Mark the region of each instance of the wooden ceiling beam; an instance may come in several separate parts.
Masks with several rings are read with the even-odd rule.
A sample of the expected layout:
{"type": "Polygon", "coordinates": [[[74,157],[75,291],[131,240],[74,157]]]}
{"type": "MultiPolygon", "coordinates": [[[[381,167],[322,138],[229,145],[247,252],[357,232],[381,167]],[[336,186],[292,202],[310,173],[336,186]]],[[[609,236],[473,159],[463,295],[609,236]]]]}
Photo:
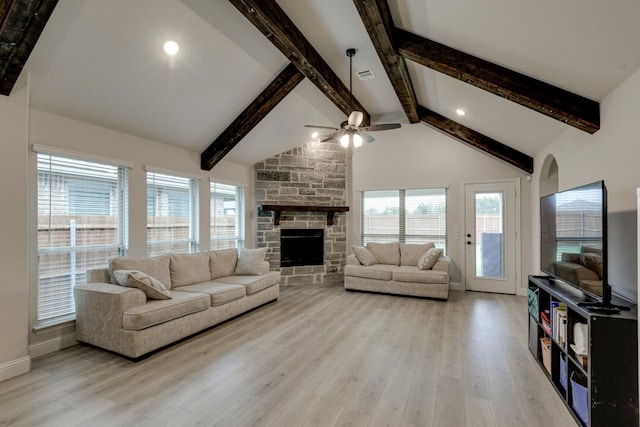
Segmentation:
{"type": "Polygon", "coordinates": [[[227,154],[283,99],[303,80],[304,76],[295,65],[290,63],[240,114],[201,154],[201,170],[210,170],[227,154]]]}
{"type": "Polygon", "coordinates": [[[417,35],[401,29],[395,28],[394,39],[399,54],[408,59],[512,101],[567,124],[589,133],[593,133],[600,129],[600,120],[599,103],[541,81],[417,35]]]}
{"type": "Polygon", "coordinates": [[[421,120],[452,137],[473,147],[489,154],[530,174],[533,173],[533,158],[521,152],[456,122],[424,107],[419,105],[418,108],[419,115],[421,120]]]}
{"type": "Polygon", "coordinates": [[[9,96],[19,76],[56,5],[59,0],[0,0],[0,94],[9,96]]]}
{"type": "Polygon", "coordinates": [[[416,123],[420,121],[418,114],[418,103],[405,60],[395,49],[393,36],[395,28],[390,10],[386,0],[354,0],[355,5],[391,83],[410,123],[416,123]]]}
{"type": "Polygon", "coordinates": [[[370,115],[357,100],[353,97],[353,109],[351,105],[351,96],[349,90],[333,71],[302,33],[274,0],[228,0],[259,30],[310,80],[347,116],[354,110],[363,112],[364,116],[363,125],[370,125],[370,115]]]}

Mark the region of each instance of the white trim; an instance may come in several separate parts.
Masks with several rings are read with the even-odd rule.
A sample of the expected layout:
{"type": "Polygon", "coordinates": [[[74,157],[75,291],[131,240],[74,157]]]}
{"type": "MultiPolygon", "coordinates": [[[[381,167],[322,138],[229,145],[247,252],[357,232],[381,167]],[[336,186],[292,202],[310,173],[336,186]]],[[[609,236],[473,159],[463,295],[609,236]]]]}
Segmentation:
{"type": "Polygon", "coordinates": [[[192,179],[201,180],[205,178],[205,175],[201,174],[196,174],[180,171],[174,170],[167,168],[159,167],[151,165],[145,164],[143,169],[148,172],[158,173],[192,179]]]}
{"type": "Polygon", "coordinates": [[[29,372],[31,368],[31,357],[27,355],[18,359],[4,363],[0,365],[0,382],[29,372]]]}
{"type": "Polygon", "coordinates": [[[43,322],[33,327],[32,330],[35,335],[40,335],[69,328],[71,327],[75,327],[75,313],[70,315],[66,316],[62,319],[58,319],[55,321],[43,322]]]}
{"type": "Polygon", "coordinates": [[[70,333],[64,334],[39,343],[28,346],[29,353],[31,358],[34,358],[60,350],[77,344],[79,343],[75,339],[75,331],[70,333]]]}
{"type": "Polygon", "coordinates": [[[415,187],[395,188],[361,188],[357,190],[360,193],[368,191],[385,191],[408,190],[420,190],[441,189],[450,190],[451,187],[450,184],[444,184],[442,185],[432,185],[415,187]]]}
{"type": "Polygon", "coordinates": [[[32,146],[32,151],[38,153],[67,157],[82,160],[108,164],[128,168],[133,168],[135,162],[98,155],[85,153],[67,149],[34,143],[32,146]]]}

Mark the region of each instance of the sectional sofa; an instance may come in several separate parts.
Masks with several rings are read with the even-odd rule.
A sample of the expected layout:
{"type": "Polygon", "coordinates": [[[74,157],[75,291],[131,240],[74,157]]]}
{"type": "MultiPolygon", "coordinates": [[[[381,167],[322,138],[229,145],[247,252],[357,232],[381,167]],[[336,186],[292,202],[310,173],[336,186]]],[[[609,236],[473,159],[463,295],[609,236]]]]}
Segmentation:
{"type": "Polygon", "coordinates": [[[442,250],[436,249],[434,243],[420,244],[409,244],[396,242],[390,243],[377,243],[369,242],[366,247],[356,246],[352,247],[354,254],[348,256],[344,272],[344,289],[434,298],[446,300],[449,295],[449,271],[451,260],[447,257],[442,255],[442,250]]]}
{"type": "Polygon", "coordinates": [[[266,248],[248,250],[225,249],[193,254],[169,254],[156,257],[119,257],[110,261],[109,268],[90,270],[87,274],[87,283],[76,286],[74,290],[76,309],[76,339],[132,358],[136,358],[279,298],[280,272],[269,272],[269,263],[265,261],[266,248]]]}

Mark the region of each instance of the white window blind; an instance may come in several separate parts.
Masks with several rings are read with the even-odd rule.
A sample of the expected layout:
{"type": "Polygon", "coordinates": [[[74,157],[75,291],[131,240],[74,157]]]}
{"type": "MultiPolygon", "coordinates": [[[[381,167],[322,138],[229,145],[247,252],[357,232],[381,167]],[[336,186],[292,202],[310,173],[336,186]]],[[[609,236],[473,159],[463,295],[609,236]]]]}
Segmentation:
{"type": "Polygon", "coordinates": [[[106,267],[110,258],[125,254],[127,229],[127,168],[39,153],[37,157],[38,191],[37,214],[38,277],[37,320],[43,322],[75,314],[75,307],[72,288],[77,284],[85,282],[85,272],[89,269],[106,267]]]}
{"type": "Polygon", "coordinates": [[[210,185],[210,209],[211,217],[210,221],[211,249],[232,248],[239,248],[244,247],[244,188],[237,186],[211,182],[210,185]]]}
{"type": "Polygon", "coordinates": [[[446,188],[432,188],[428,189],[362,191],[361,244],[369,242],[389,242],[398,241],[408,243],[415,243],[434,242],[436,246],[446,251],[447,246],[446,223],[446,188]]]}
{"type": "Polygon", "coordinates": [[[181,253],[196,252],[198,248],[197,240],[198,232],[198,216],[197,179],[188,178],[147,171],[147,255],[157,255],[167,253],[181,253]]]}

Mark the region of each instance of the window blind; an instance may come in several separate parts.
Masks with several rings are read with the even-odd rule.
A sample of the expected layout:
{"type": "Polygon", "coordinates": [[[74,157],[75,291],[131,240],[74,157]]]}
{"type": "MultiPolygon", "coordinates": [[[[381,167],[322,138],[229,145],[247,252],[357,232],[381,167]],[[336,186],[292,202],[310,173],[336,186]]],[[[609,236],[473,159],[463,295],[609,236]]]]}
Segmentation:
{"type": "Polygon", "coordinates": [[[198,221],[197,179],[188,178],[147,171],[147,255],[157,255],[167,253],[185,253],[197,251],[198,221]]]}
{"type": "Polygon", "coordinates": [[[415,243],[434,242],[436,246],[446,251],[447,244],[446,223],[446,188],[430,188],[428,189],[375,190],[362,192],[361,242],[363,245],[370,241],[381,242],[389,242],[398,241],[408,243],[415,243]]]}
{"type": "Polygon", "coordinates": [[[37,321],[42,322],[74,314],[73,286],[85,282],[85,274],[88,269],[107,267],[109,258],[125,254],[127,229],[127,169],[123,167],[39,153],[37,157],[38,192],[37,200],[38,293],[37,300],[37,321]]]}
{"type": "Polygon", "coordinates": [[[214,182],[210,182],[210,211],[211,217],[210,221],[211,249],[232,248],[239,248],[244,247],[244,188],[237,186],[218,183],[214,182]]]}

